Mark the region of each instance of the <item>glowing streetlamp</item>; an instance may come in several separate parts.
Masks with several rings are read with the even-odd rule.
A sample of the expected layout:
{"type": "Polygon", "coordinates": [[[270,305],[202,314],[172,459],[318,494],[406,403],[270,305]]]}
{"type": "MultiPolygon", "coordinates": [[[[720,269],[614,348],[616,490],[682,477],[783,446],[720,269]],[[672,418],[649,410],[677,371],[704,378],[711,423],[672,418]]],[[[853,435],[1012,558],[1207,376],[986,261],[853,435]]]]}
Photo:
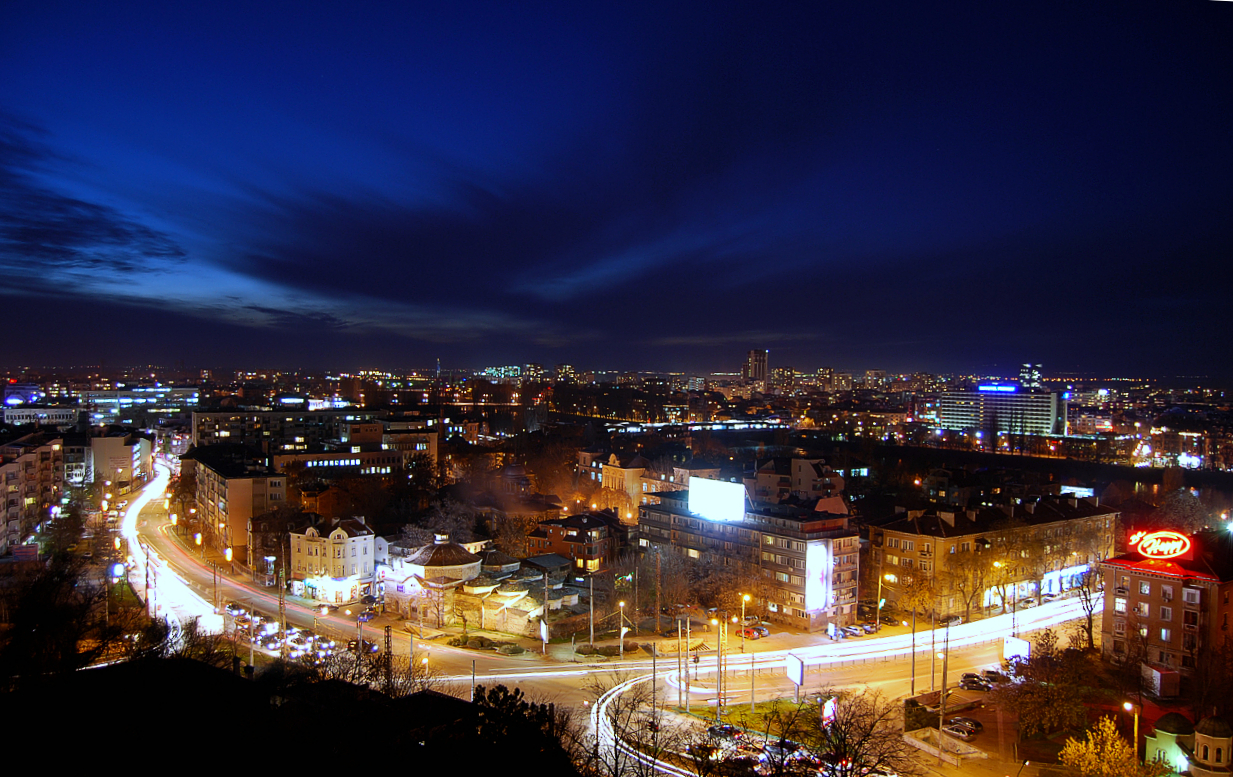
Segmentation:
{"type": "Polygon", "coordinates": [[[1134,736],[1133,743],[1136,762],[1139,760],[1138,752],[1139,742],[1139,719],[1141,707],[1128,701],[1123,704],[1123,708],[1128,712],[1133,713],[1134,719],[1133,732],[1134,736]]]}

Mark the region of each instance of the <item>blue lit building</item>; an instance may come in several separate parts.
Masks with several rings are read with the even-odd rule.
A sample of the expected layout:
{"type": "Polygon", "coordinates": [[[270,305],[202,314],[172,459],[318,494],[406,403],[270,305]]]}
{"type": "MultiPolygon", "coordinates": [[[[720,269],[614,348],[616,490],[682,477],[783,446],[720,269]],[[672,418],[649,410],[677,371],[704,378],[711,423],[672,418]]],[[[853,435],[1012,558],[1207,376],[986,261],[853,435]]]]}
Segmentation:
{"type": "Polygon", "coordinates": [[[1003,432],[1012,434],[1049,435],[1066,434],[1066,402],[1059,393],[1027,390],[1016,384],[992,384],[981,384],[975,390],[942,392],[940,396],[937,416],[939,428],[956,431],[987,432],[1003,432]]]}

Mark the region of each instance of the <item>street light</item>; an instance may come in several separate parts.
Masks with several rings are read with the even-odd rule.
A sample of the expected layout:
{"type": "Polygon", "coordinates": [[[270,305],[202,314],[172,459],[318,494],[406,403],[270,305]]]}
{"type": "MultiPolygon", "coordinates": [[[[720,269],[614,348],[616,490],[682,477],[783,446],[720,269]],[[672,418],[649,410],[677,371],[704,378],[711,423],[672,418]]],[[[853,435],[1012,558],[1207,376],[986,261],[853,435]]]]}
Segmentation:
{"type": "Polygon", "coordinates": [[[743,594],[742,599],[741,630],[741,650],[743,654],[745,651],[745,629],[747,628],[746,613],[746,605],[751,599],[750,594],[743,594]]]}
{"type": "Polygon", "coordinates": [[[1141,711],[1141,707],[1128,701],[1123,704],[1123,708],[1128,712],[1132,712],[1134,717],[1133,734],[1134,734],[1133,745],[1135,753],[1135,761],[1139,761],[1138,749],[1139,747],[1139,716],[1141,711]]]}
{"type": "MultiPolygon", "coordinates": [[[[619,638],[619,656],[623,661],[623,650],[625,627],[625,618],[624,614],[625,602],[620,600],[619,604],[620,610],[619,609],[620,617],[618,632],[619,638]]],[[[546,603],[544,607],[548,607],[546,603]]]]}

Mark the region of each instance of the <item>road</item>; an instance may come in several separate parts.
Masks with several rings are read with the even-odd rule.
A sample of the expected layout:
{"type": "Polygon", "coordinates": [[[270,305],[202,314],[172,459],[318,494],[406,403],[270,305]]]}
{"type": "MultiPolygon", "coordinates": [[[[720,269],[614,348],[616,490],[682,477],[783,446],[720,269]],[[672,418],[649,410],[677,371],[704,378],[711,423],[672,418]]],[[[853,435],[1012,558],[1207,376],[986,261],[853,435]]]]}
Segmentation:
{"type": "MultiPolygon", "coordinates": [[[[272,590],[235,577],[219,574],[217,581],[213,569],[170,537],[172,529],[163,498],[170,472],[160,462],[157,477],[130,503],[120,530],[134,548],[149,549],[152,598],[159,614],[170,614],[181,620],[213,616],[213,602],[241,601],[266,614],[277,614],[278,598],[272,590]]],[[[736,699],[748,700],[750,661],[757,670],[756,685],[760,696],[772,690],[787,692],[790,688],[784,669],[788,653],[801,657],[807,665],[806,691],[835,686],[859,685],[876,687],[892,698],[908,694],[910,687],[912,642],[909,634],[832,641],[823,637],[802,637],[798,647],[755,651],[759,644],[751,641],[748,654],[734,651],[727,657],[728,670],[734,673],[729,685],[736,699]]],[[[538,656],[508,657],[423,642],[395,628],[392,639],[396,655],[427,649],[434,667],[448,682],[465,687],[471,683],[472,667],[477,683],[519,685],[539,696],[576,704],[595,697],[588,687],[597,680],[610,685],[615,677],[657,671],[657,692],[676,700],[676,656],[585,664],[562,663],[538,656]]],[[[999,616],[936,631],[936,650],[941,651],[949,636],[949,673],[950,685],[963,673],[999,664],[1002,637],[1072,621],[1082,615],[1078,600],[1063,599],[1011,615],[999,616]]],[[[288,624],[351,639],[357,632],[357,621],[339,612],[322,616],[318,610],[287,600],[286,609],[288,624]]],[[[916,691],[929,690],[932,638],[928,629],[916,633],[916,691]]],[[[699,682],[692,687],[691,697],[701,705],[714,698],[715,655],[703,656],[695,667],[699,682]]],[[[145,588],[145,552],[136,552],[129,578],[137,591],[145,588]]],[[[375,629],[364,629],[364,638],[380,643],[383,635],[375,629]]],[[[936,661],[934,683],[940,683],[941,661],[936,661]]]]}

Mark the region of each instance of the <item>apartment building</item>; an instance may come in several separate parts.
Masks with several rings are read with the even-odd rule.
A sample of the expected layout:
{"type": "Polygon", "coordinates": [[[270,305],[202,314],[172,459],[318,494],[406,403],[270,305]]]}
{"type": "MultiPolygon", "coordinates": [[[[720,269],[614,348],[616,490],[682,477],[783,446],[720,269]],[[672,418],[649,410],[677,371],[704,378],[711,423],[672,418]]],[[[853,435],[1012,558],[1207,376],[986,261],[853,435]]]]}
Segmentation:
{"type": "Polygon", "coordinates": [[[528,545],[533,555],[554,553],[570,560],[575,573],[595,573],[608,569],[615,560],[619,547],[619,536],[612,525],[620,523],[613,513],[582,513],[541,521],[537,528],[528,535],[528,545]]]}
{"type": "Polygon", "coordinates": [[[1106,659],[1121,660],[1128,656],[1148,665],[1189,674],[1200,650],[1223,643],[1229,633],[1233,582],[1233,538],[1228,531],[1205,531],[1190,536],[1169,530],[1136,530],[1128,539],[1129,552],[1106,560],[1101,566],[1104,579],[1104,609],[1101,622],[1102,649],[1106,659]]]}
{"type": "Polygon", "coordinates": [[[62,495],[64,483],[63,438],[35,433],[18,438],[0,447],[0,486],[3,490],[3,524],[0,531],[0,555],[6,554],[33,534],[41,522],[51,516],[62,495]]]}
{"type": "Polygon", "coordinates": [[[375,534],[362,517],[319,521],[320,516],[308,516],[292,526],[289,532],[290,555],[288,575],[289,579],[302,581],[307,596],[321,601],[340,603],[355,601],[371,591],[377,557],[375,534]]]}
{"type": "Polygon", "coordinates": [[[340,440],[344,437],[344,427],[354,423],[373,422],[376,418],[377,412],[351,409],[306,411],[298,409],[268,410],[238,410],[194,411],[192,415],[192,443],[198,446],[220,444],[241,444],[248,445],[268,454],[309,450],[313,446],[340,440]]]}
{"type": "Polygon", "coordinates": [[[751,499],[755,501],[778,502],[793,496],[803,499],[842,496],[844,488],[844,478],[828,466],[823,459],[813,459],[776,457],[759,464],[752,477],[746,478],[745,483],[751,499]]]}
{"type": "Polygon", "coordinates": [[[210,445],[194,448],[181,457],[182,472],[192,466],[196,487],[196,521],[205,538],[220,549],[231,548],[235,559],[246,559],[250,568],[255,568],[257,562],[248,545],[249,520],[286,504],[286,478],[271,466],[268,459],[254,449],[240,445],[210,445]]]}
{"type": "Polygon", "coordinates": [[[859,556],[859,530],[850,526],[848,516],[827,513],[803,506],[748,502],[743,484],[691,478],[688,490],[660,492],[657,505],[643,505],[639,512],[639,542],[642,547],[658,547],[696,559],[704,558],[761,578],[767,614],[770,620],[811,632],[855,623],[859,556]]]}
{"type": "Polygon", "coordinates": [[[1097,498],[1047,496],[1037,500],[1025,500],[1017,504],[964,510],[942,507],[901,512],[869,526],[870,561],[878,567],[882,583],[882,595],[890,604],[897,604],[904,587],[919,575],[935,582],[938,615],[966,614],[968,604],[946,576],[948,562],[958,554],[989,553],[984,569],[970,569],[966,575],[976,589],[973,598],[977,607],[1000,605],[1004,593],[1009,606],[1024,597],[1072,589],[1081,575],[1112,554],[1118,512],[1100,505],[1097,498]],[[1014,548],[1013,558],[1006,559],[1006,548],[1014,548]],[[1006,565],[998,568],[1000,575],[993,572],[993,562],[1006,565]]]}

